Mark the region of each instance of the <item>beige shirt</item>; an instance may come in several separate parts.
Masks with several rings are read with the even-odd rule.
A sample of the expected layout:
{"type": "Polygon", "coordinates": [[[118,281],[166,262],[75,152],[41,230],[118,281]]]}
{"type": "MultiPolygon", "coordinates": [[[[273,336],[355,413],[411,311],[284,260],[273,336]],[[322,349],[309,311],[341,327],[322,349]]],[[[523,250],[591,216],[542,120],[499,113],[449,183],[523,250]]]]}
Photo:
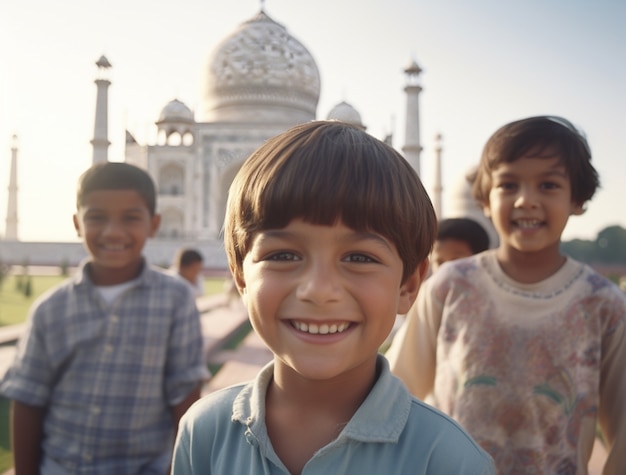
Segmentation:
{"type": "Polygon", "coordinates": [[[604,474],[626,474],[626,431],[626,295],[615,285],[588,267],[570,259],[556,274],[537,284],[519,284],[501,272],[493,250],[481,254],[444,265],[426,282],[387,354],[393,372],[403,380],[412,393],[439,408],[460,422],[492,456],[500,473],[585,473],[599,425],[609,453],[604,474]]]}

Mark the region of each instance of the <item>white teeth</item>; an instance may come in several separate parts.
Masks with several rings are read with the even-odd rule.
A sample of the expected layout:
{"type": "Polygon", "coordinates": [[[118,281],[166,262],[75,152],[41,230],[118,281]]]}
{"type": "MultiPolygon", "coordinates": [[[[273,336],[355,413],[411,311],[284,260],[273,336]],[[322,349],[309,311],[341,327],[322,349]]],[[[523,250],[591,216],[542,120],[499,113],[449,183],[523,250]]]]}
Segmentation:
{"type": "Polygon", "coordinates": [[[517,220],[516,222],[519,228],[528,229],[532,228],[537,227],[541,224],[539,220],[517,220]]]}
{"type": "Polygon", "coordinates": [[[324,323],[319,325],[314,323],[309,323],[309,324],[301,322],[293,321],[292,324],[297,330],[311,334],[320,334],[324,335],[329,334],[340,333],[344,331],[349,327],[349,323],[333,324],[328,324],[324,323]]]}
{"type": "Polygon", "coordinates": [[[107,250],[109,250],[116,251],[122,250],[126,247],[123,245],[106,245],[103,247],[107,250]]]}

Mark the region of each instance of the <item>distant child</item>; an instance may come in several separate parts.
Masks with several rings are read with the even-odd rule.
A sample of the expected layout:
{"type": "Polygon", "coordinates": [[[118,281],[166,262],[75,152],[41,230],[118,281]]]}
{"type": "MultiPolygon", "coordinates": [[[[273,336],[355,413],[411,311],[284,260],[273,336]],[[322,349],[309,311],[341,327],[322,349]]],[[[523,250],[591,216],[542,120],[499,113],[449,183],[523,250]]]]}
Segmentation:
{"type": "Polygon", "coordinates": [[[170,464],[174,438],[179,418],[198,397],[200,384],[207,372],[202,357],[202,343],[197,309],[188,288],[177,279],[148,265],[142,255],[146,240],[156,234],[161,216],[155,213],[155,188],[150,176],[139,168],[123,163],[111,162],[92,166],[80,177],[77,194],[77,211],[74,217],[75,227],[89,255],[75,276],[41,297],[32,307],[27,332],[19,344],[16,360],[0,385],[2,395],[12,400],[12,440],[16,474],[165,474],[170,464]]]}
{"type": "Polygon", "coordinates": [[[449,261],[473,255],[481,252],[489,248],[489,237],[485,229],[476,221],[470,218],[450,218],[439,221],[437,236],[431,254],[430,261],[431,269],[433,272],[442,264],[449,261]]]}
{"type": "Polygon", "coordinates": [[[183,248],[178,251],[175,257],[172,272],[187,283],[192,291],[193,295],[197,297],[204,295],[204,281],[202,277],[203,257],[201,253],[195,249],[183,248]]]}
{"type": "Polygon", "coordinates": [[[321,121],[302,124],[265,142],[243,165],[230,188],[225,224],[225,245],[231,271],[248,310],[252,326],[273,352],[275,360],[263,369],[254,381],[209,394],[192,407],[182,421],[174,453],[173,474],[393,474],[494,473],[491,460],[458,425],[446,416],[411,397],[400,381],[390,374],[386,360],[376,352],[391,329],[397,312],[406,312],[414,300],[427,266],[427,259],[435,234],[436,219],[429,199],[412,167],[392,148],[355,127],[332,121],[321,121]]]}
{"type": "MultiPolygon", "coordinates": [[[[429,258],[430,266],[428,276],[437,270],[443,263],[476,254],[489,248],[489,237],[484,227],[471,218],[447,218],[439,221],[437,235],[429,258]]],[[[402,343],[392,344],[394,339],[406,320],[404,315],[398,315],[391,332],[381,347],[381,351],[385,351],[385,356],[390,360],[394,358],[393,354],[402,343]]]]}
{"type": "Polygon", "coordinates": [[[560,253],[561,235],[570,215],[580,215],[600,184],[586,139],[568,120],[546,115],[514,121],[497,130],[486,143],[473,185],[473,192],[498,231],[500,247],[441,267],[425,284],[398,337],[402,346],[390,363],[393,372],[400,376],[414,395],[425,398],[461,423],[492,456],[500,473],[585,474],[599,426],[609,454],[603,475],[626,475],[626,296],[618,287],[588,267],[560,253]]]}

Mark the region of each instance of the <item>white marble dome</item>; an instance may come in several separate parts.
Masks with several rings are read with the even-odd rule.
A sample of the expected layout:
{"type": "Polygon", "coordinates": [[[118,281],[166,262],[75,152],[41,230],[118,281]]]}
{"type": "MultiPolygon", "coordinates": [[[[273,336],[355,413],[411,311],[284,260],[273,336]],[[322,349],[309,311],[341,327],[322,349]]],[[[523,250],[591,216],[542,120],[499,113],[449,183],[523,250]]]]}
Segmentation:
{"type": "Polygon", "coordinates": [[[201,88],[201,105],[198,119],[204,122],[220,121],[231,122],[260,122],[271,121],[282,124],[295,124],[315,119],[320,92],[320,75],[315,61],[310,52],[281,25],[269,17],[264,11],[260,11],[256,16],[243,23],[217,46],[210,55],[204,71],[201,88]]]}
{"type": "Polygon", "coordinates": [[[185,122],[190,123],[194,121],[194,115],[187,105],[177,99],[172,99],[162,110],[157,123],[168,122],[185,122]]]}
{"type": "Polygon", "coordinates": [[[327,117],[328,120],[335,120],[343,122],[360,127],[360,128],[365,129],[365,127],[362,123],[362,119],[360,114],[353,106],[346,102],[342,101],[334,107],[332,108],[327,117]]]}

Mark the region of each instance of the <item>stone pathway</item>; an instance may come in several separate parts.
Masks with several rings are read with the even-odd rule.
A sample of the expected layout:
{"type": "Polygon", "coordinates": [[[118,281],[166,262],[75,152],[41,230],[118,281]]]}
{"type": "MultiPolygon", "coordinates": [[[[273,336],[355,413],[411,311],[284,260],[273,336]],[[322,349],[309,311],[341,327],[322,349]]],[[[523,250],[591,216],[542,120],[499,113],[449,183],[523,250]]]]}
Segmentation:
{"type": "Polygon", "coordinates": [[[222,351],[215,356],[214,362],[223,363],[223,365],[219,371],[204,387],[202,393],[204,395],[222,388],[239,383],[249,381],[255,378],[260,369],[272,360],[273,355],[263,342],[253,330],[244,339],[240,345],[234,350],[226,350],[222,351]]]}

